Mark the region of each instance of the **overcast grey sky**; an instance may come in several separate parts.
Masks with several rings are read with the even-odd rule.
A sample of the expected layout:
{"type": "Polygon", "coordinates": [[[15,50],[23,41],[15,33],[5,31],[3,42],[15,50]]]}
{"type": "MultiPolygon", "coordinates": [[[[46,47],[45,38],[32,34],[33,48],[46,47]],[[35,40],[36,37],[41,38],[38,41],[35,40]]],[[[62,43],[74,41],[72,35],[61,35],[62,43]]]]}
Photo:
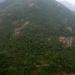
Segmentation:
{"type": "Polygon", "coordinates": [[[75,0],[55,0],[60,2],[65,1],[66,1],[73,5],[75,5],[75,0]]]}
{"type": "Polygon", "coordinates": [[[75,12],[75,0],[55,0],[59,2],[71,10],[75,12]]]}
{"type": "Polygon", "coordinates": [[[0,0],[0,3],[4,2],[6,0],[0,0]]]}

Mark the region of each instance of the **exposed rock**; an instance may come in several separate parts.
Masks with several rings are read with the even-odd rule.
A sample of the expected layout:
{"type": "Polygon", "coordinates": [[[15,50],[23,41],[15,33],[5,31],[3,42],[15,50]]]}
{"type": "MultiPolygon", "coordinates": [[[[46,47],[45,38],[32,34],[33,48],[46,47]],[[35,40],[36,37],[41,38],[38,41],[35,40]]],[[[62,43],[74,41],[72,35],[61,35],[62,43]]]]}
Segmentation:
{"type": "Polygon", "coordinates": [[[15,28],[14,32],[15,36],[19,35],[21,33],[21,29],[22,31],[25,27],[27,25],[31,22],[27,21],[24,23],[24,24],[19,27],[15,28]]]}
{"type": "Polygon", "coordinates": [[[72,28],[70,27],[66,27],[66,31],[67,30],[70,32],[72,32],[72,28]]]}
{"type": "Polygon", "coordinates": [[[59,38],[59,42],[60,42],[66,46],[64,47],[71,47],[74,39],[75,38],[71,37],[60,36],[59,38]]]}

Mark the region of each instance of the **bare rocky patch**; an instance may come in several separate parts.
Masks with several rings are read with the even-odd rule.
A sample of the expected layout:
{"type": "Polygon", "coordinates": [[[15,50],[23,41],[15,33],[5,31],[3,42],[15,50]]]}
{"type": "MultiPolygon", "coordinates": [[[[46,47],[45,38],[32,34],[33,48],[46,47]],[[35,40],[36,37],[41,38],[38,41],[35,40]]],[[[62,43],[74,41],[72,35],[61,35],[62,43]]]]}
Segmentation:
{"type": "MultiPolygon", "coordinates": [[[[20,25],[20,24],[15,27],[14,32],[15,36],[21,35],[20,34],[22,29],[23,30],[30,22],[31,21],[27,21],[22,24],[24,25],[20,25]]],[[[20,23],[18,22],[18,21],[14,23],[16,24],[20,23]]]]}
{"type": "Polygon", "coordinates": [[[70,37],[60,36],[59,38],[59,42],[60,42],[66,47],[71,47],[73,43],[74,37],[70,37]]]}

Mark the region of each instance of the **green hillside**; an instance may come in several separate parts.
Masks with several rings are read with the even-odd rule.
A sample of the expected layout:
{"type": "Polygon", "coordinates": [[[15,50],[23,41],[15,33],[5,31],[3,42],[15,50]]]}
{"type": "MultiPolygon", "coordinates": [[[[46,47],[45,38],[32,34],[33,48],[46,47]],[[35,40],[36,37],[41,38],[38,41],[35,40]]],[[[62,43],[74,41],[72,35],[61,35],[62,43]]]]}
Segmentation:
{"type": "Polygon", "coordinates": [[[54,0],[7,0],[7,1],[0,5],[0,44],[0,75],[58,75],[64,75],[64,73],[75,73],[75,34],[75,13],[73,12],[72,12],[62,5],[58,3],[54,0]],[[64,45],[62,40],[62,42],[59,41],[59,40],[60,37],[64,37],[64,38],[66,42],[64,45]],[[67,41],[71,40],[69,41],[71,41],[70,45],[67,47],[67,41]]]}

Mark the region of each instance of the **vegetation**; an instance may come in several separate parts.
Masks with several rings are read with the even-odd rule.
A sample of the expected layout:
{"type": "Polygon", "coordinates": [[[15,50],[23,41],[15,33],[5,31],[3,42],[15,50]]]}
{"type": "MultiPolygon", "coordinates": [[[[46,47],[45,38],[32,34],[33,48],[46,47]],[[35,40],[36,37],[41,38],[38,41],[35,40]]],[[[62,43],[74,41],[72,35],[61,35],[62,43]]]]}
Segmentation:
{"type": "Polygon", "coordinates": [[[71,47],[65,47],[61,42],[60,43],[58,38],[61,36],[69,37],[73,37],[74,39],[75,33],[75,20],[75,13],[72,12],[66,8],[62,5],[58,3],[53,0],[33,0],[7,0],[7,2],[1,5],[0,10],[0,48],[0,75],[54,75],[64,73],[74,73],[75,71],[75,48],[74,41],[71,47]],[[73,30],[66,29],[66,27],[69,27],[73,30]]]}

